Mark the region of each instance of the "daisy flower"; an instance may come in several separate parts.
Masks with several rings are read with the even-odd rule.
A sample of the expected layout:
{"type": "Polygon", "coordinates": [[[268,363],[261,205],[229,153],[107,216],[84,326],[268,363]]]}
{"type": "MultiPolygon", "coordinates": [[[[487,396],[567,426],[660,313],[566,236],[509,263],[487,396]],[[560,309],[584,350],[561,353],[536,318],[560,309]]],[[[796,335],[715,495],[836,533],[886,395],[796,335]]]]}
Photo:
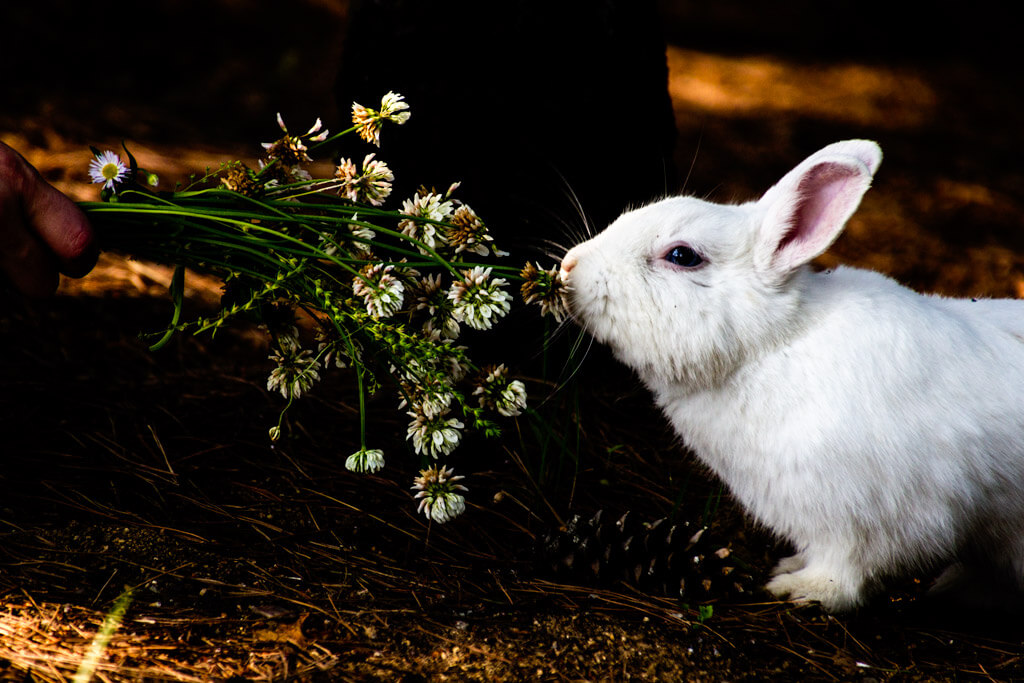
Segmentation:
{"type": "Polygon", "coordinates": [[[410,412],[409,415],[414,418],[408,427],[407,438],[412,440],[416,454],[426,454],[436,459],[442,455],[448,456],[459,444],[461,437],[460,429],[465,426],[462,422],[454,418],[445,419],[443,415],[430,418],[421,413],[410,412]]]}
{"type": "Polygon", "coordinates": [[[454,469],[434,466],[420,471],[420,476],[415,478],[412,489],[418,491],[413,498],[420,500],[418,512],[423,512],[427,518],[441,524],[453,519],[465,511],[465,498],[456,491],[467,491],[466,487],[457,483],[465,478],[460,475],[454,475],[454,469]]]}
{"type": "Polygon", "coordinates": [[[378,319],[389,317],[395,313],[401,308],[404,297],[404,285],[400,279],[394,275],[394,266],[375,263],[364,267],[358,276],[353,279],[353,293],[363,298],[368,312],[373,318],[378,319]]]}
{"type": "Polygon", "coordinates": [[[493,326],[495,321],[509,312],[511,295],[499,289],[507,283],[503,278],[490,279],[491,268],[476,267],[463,273],[463,279],[453,283],[448,292],[448,297],[454,304],[454,316],[474,329],[485,330],[493,326]]]}
{"type": "Polygon", "coordinates": [[[353,161],[349,159],[342,159],[336,170],[335,176],[340,182],[338,190],[339,194],[354,202],[361,202],[368,203],[373,206],[381,206],[392,191],[393,174],[385,162],[374,159],[375,154],[368,154],[362,162],[362,172],[358,171],[353,161]]]}
{"type": "Polygon", "coordinates": [[[393,92],[389,92],[382,98],[381,107],[379,111],[368,108],[358,103],[352,103],[352,119],[358,135],[365,141],[380,147],[380,132],[384,121],[390,121],[400,125],[404,124],[410,117],[408,104],[404,102],[404,97],[393,92]]]}
{"type": "Polygon", "coordinates": [[[345,462],[345,466],[348,470],[359,473],[373,473],[382,469],[385,463],[382,450],[378,449],[368,449],[362,448],[348,457],[345,462]]]}
{"type": "Polygon", "coordinates": [[[103,185],[103,189],[112,189],[115,184],[122,182],[127,178],[129,170],[115,152],[108,150],[97,155],[90,161],[89,172],[92,182],[103,185]]]}

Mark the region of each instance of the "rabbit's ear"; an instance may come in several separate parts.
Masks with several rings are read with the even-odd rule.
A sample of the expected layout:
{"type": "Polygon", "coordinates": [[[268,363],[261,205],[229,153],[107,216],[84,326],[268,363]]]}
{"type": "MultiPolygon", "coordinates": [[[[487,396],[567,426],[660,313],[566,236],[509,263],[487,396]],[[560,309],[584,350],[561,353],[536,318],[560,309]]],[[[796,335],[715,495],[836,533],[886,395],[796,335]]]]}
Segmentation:
{"type": "Polygon", "coordinates": [[[881,150],[873,141],[851,140],[830,145],[811,156],[787,174],[758,201],[761,219],[755,250],[755,263],[759,270],[783,276],[822,253],[832,244],[858,206],[881,161],[881,150]]]}

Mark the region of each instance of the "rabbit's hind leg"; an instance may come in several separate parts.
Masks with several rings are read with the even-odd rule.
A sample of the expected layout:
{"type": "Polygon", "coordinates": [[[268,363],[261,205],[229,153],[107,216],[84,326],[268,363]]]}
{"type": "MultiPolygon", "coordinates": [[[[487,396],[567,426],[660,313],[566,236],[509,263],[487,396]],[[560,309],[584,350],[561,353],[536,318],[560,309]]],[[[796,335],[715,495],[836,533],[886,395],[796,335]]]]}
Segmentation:
{"type": "Polygon", "coordinates": [[[852,609],[863,603],[865,582],[863,573],[845,558],[837,557],[818,556],[808,553],[784,559],[776,570],[783,570],[788,566],[797,566],[797,558],[805,560],[795,571],[777,573],[773,579],[766,585],[766,589],[776,597],[800,603],[807,602],[819,602],[827,611],[836,612],[852,609]]]}

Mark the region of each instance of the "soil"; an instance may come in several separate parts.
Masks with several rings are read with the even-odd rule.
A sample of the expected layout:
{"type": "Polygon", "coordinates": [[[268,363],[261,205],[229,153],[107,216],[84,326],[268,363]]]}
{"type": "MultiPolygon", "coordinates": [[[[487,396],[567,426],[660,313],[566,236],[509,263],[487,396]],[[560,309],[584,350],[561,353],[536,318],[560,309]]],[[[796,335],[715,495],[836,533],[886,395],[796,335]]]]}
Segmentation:
{"type": "MultiPolygon", "coordinates": [[[[137,334],[162,329],[170,316],[168,268],[105,253],[92,275],[64,282],[54,298],[30,302],[10,293],[0,304],[0,679],[61,681],[71,679],[119,596],[130,590],[131,600],[95,671],[105,680],[842,680],[881,681],[1024,680],[1024,630],[1015,616],[923,598],[927,574],[890,585],[868,608],[840,617],[772,600],[756,586],[786,549],[747,523],[715,480],[699,469],[655,413],[644,390],[594,349],[572,383],[556,393],[538,377],[526,378],[544,421],[510,420],[502,442],[466,442],[456,467],[470,474],[467,514],[442,527],[417,516],[408,488],[418,463],[404,454],[405,423],[388,396],[374,400],[370,428],[394,455],[379,476],[353,476],[341,465],[357,430],[351,381],[341,372],[292,409],[287,439],[272,445],[265,436],[282,405],[265,387],[268,348],[256,329],[228,329],[214,337],[180,337],[155,354],[137,334]],[[581,569],[553,571],[542,540],[578,514],[588,518],[600,509],[610,521],[626,512],[642,521],[709,523],[708,548],[727,547],[753,578],[743,593],[674,595],[581,569]]],[[[940,18],[936,38],[915,46],[886,42],[911,25],[877,9],[824,38],[811,2],[784,16],[760,16],[723,2],[705,10],[663,1],[672,94],[679,134],[676,161],[689,193],[725,201],[753,198],[807,154],[831,140],[864,136],[881,142],[887,158],[860,210],[820,265],[853,264],[880,270],[917,289],[959,296],[1024,296],[1024,128],[1020,124],[1024,90],[1005,62],[1008,17],[940,18]]],[[[296,121],[339,118],[329,94],[349,6],[342,0],[307,0],[282,10],[226,0],[210,3],[154,2],[135,12],[103,13],[88,5],[49,0],[8,8],[15,47],[6,46],[5,88],[14,95],[0,114],[0,138],[23,153],[55,186],[78,200],[96,198],[85,174],[90,145],[115,147],[126,137],[140,162],[171,184],[226,159],[253,160],[275,132],[274,111],[296,121]]],[[[195,276],[186,293],[190,313],[217,305],[218,283],[195,276]]]]}

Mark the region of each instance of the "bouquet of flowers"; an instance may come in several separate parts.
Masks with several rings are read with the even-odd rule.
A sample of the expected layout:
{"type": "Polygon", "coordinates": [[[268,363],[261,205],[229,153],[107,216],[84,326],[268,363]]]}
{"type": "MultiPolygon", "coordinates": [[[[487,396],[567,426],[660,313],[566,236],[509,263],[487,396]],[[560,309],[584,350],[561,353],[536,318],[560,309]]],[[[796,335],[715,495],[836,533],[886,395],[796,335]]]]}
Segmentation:
{"type": "Polygon", "coordinates": [[[292,135],[279,115],[280,139],[262,145],[266,153],[256,169],[235,160],[173,192],[157,192],[158,179],[140,167],[125,146],[126,161],[116,152],[93,149],[90,176],[103,186],[100,202],[82,203],[107,249],[176,266],[169,293],[176,307],[169,327],[152,346],[159,349],[175,332],[212,333],[236,317],[257,321],[269,336],[272,353],[267,389],[279,392],[286,402],[268,437],[279,440],[288,407],[317,383],[328,367],[345,368],[355,375],[360,411],[360,446],[344,463],[353,472],[376,472],[384,466],[383,450],[368,447],[365,396],[388,384],[398,388],[398,407],[410,417],[407,437],[416,452],[431,464],[413,481],[420,512],[441,524],[464,512],[463,479],[444,463],[469,428],[492,438],[500,434],[499,419],[520,415],[528,403],[524,383],[512,377],[504,364],[478,367],[458,340],[463,329],[490,330],[511,308],[510,280],[521,281],[522,298],[561,322],[567,311],[558,271],[530,263],[520,269],[500,262],[509,255],[499,249],[480,215],[455,196],[458,183],[443,191],[422,187],[397,210],[384,208],[395,178],[389,166],[372,152],[358,163],[342,156],[332,178],[314,179],[306,169],[312,152],[351,133],[378,147],[384,124],[405,124],[411,113],[402,95],[387,93],[376,110],[353,103],[351,127],[331,137],[319,120],[304,134],[292,135]],[[187,268],[213,274],[223,282],[222,307],[212,316],[182,320],[183,279],[187,268]],[[300,315],[311,321],[313,332],[304,339],[296,319],[300,315]]]}

